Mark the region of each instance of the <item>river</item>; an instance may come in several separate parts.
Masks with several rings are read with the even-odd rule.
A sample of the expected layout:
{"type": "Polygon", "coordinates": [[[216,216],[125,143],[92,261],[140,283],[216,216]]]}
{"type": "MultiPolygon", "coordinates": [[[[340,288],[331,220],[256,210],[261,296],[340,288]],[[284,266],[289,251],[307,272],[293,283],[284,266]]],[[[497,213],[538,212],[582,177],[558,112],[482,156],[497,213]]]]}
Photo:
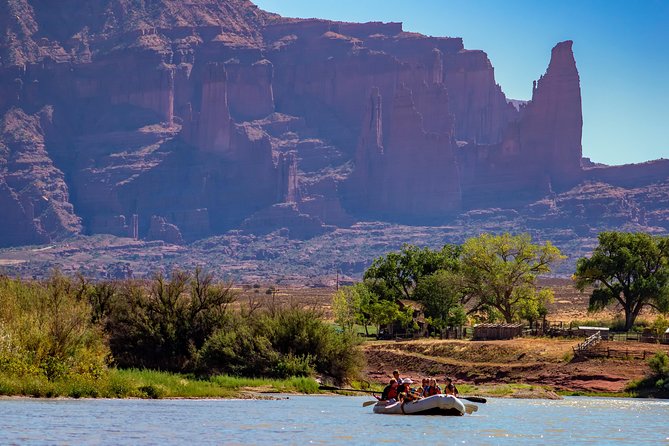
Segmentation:
{"type": "Polygon", "coordinates": [[[247,444],[269,445],[284,444],[361,444],[379,443],[485,445],[548,444],[615,444],[669,444],[669,401],[571,397],[560,401],[536,400],[489,399],[487,404],[479,404],[479,411],[471,416],[458,417],[373,415],[370,407],[363,408],[361,404],[369,399],[362,397],[314,396],[290,396],[280,400],[144,400],[0,399],[0,444],[43,445],[224,445],[247,444]]]}

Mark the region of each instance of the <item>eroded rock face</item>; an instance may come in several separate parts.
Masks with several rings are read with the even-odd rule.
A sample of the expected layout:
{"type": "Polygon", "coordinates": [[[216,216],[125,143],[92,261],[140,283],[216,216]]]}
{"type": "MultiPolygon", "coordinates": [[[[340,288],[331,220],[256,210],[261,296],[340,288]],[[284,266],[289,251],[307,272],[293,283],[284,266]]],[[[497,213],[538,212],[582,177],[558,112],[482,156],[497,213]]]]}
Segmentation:
{"type": "Polygon", "coordinates": [[[147,238],[147,240],[161,240],[175,245],[183,244],[183,239],[180,230],[176,225],[168,223],[165,218],[158,216],[152,216],[147,238]]]}
{"type": "Polygon", "coordinates": [[[54,164],[45,148],[43,123],[47,127],[51,119],[51,108],[46,108],[31,116],[21,109],[13,108],[5,113],[0,124],[0,197],[3,223],[0,239],[0,245],[5,246],[18,243],[26,244],[43,243],[52,239],[60,239],[79,232],[81,228],[81,222],[70,202],[69,190],[62,172],[54,164]]]}
{"type": "Polygon", "coordinates": [[[548,216],[540,224],[564,225],[564,215],[592,217],[600,211],[635,224],[643,220],[666,228],[667,214],[652,204],[653,192],[632,193],[642,185],[648,191],[669,177],[669,166],[663,161],[641,165],[610,167],[582,162],[580,84],[570,40],[556,45],[548,69],[535,85],[531,102],[511,103],[495,80],[493,67],[484,51],[465,49],[461,38],[429,37],[404,31],[401,23],[345,23],[314,19],[287,19],[260,10],[248,0],[212,0],[139,2],[132,0],[0,0],[0,112],[4,122],[0,139],[0,201],[2,212],[0,245],[46,242],[80,232],[133,236],[136,218],[139,237],[183,243],[241,227],[267,235],[286,229],[295,240],[313,237],[366,218],[427,224],[440,223],[489,207],[506,208],[535,217],[542,209],[548,216]],[[555,205],[555,194],[590,191],[588,184],[636,198],[634,207],[614,201],[585,203],[583,213],[566,198],[555,205]]]}
{"type": "Polygon", "coordinates": [[[580,173],[582,154],[581,140],[583,124],[581,106],[580,81],[573,54],[571,40],[560,43],[553,48],[549,66],[545,74],[535,83],[532,99],[524,108],[519,126],[520,140],[520,151],[526,156],[534,158],[545,167],[551,177],[551,181],[556,184],[574,183],[580,173]]]}

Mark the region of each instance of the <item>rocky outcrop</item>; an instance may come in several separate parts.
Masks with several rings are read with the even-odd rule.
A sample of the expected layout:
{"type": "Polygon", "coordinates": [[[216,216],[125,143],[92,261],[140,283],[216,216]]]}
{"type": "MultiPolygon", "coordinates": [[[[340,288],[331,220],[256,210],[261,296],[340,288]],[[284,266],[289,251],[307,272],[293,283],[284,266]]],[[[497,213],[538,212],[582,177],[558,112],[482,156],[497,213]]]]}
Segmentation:
{"type": "Polygon", "coordinates": [[[295,203],[276,204],[254,214],[244,221],[240,227],[244,230],[256,234],[263,235],[280,230],[285,230],[285,235],[292,239],[309,239],[334,229],[333,227],[328,228],[317,218],[306,214],[300,213],[295,203]]]}
{"type": "Polygon", "coordinates": [[[168,223],[163,217],[157,216],[152,216],[147,238],[149,240],[161,240],[171,244],[183,244],[183,239],[180,230],[176,225],[168,223]]]}
{"type": "Polygon", "coordinates": [[[229,112],[227,94],[227,74],[224,65],[219,63],[210,63],[205,67],[202,82],[200,110],[189,110],[190,114],[185,117],[183,134],[186,141],[201,150],[224,155],[230,155],[232,146],[231,137],[233,123],[229,112]]]}
{"type": "Polygon", "coordinates": [[[506,214],[484,208],[513,208],[511,213],[528,213],[530,224],[565,226],[565,221],[582,215],[584,232],[598,209],[618,223],[665,225],[668,216],[656,203],[666,202],[655,188],[669,176],[666,162],[610,167],[582,160],[580,83],[570,40],[554,47],[549,67],[537,82],[530,102],[508,100],[495,80],[493,67],[484,51],[465,49],[461,38],[431,37],[405,31],[401,23],[346,23],[317,19],[287,19],[261,10],[247,0],[158,0],[146,3],[133,0],[63,0],[56,2],[32,0],[0,0],[0,115],[4,116],[0,149],[0,200],[4,220],[0,226],[0,244],[40,243],[83,232],[166,240],[172,243],[189,242],[238,228],[269,235],[285,229],[293,240],[324,235],[334,227],[354,228],[356,221],[367,218],[417,224],[440,223],[492,213],[498,224],[506,214]],[[613,192],[601,203],[591,192],[591,184],[613,192]],[[571,192],[592,198],[592,208],[566,196],[571,192]]]}
{"type": "Polygon", "coordinates": [[[412,91],[405,87],[399,88],[392,102],[388,130],[384,136],[382,124],[383,106],[378,90],[374,89],[368,103],[362,135],[356,157],[356,169],[349,188],[354,191],[353,203],[358,212],[370,212],[385,216],[392,215],[406,219],[418,215],[425,219],[451,214],[461,209],[461,195],[459,174],[454,152],[451,121],[447,119],[442,122],[434,122],[435,117],[449,117],[448,111],[443,109],[448,103],[443,85],[435,84],[430,86],[424,85],[416,91],[423,109],[434,114],[427,120],[430,126],[440,132],[426,132],[423,115],[419,112],[413,99],[412,91]]]}
{"type": "Polygon", "coordinates": [[[519,126],[520,150],[524,156],[534,159],[549,173],[552,184],[572,184],[580,178],[582,152],[581,141],[583,120],[581,106],[580,81],[573,54],[571,40],[560,43],[553,48],[550,63],[546,72],[534,85],[532,99],[523,109],[519,126]]]}
{"type": "Polygon", "coordinates": [[[273,79],[273,64],[265,58],[250,64],[243,64],[237,59],[232,59],[225,64],[228,75],[228,82],[229,86],[228,101],[231,114],[238,121],[248,121],[264,118],[274,112],[273,79]]]}
{"type": "Polygon", "coordinates": [[[47,126],[52,117],[52,109],[47,107],[33,116],[20,109],[11,109],[5,113],[0,124],[0,199],[3,203],[3,234],[1,243],[12,244],[19,240],[23,243],[42,243],[49,240],[63,238],[81,231],[81,222],[70,202],[69,190],[62,172],[54,164],[45,147],[43,124],[47,126]]]}

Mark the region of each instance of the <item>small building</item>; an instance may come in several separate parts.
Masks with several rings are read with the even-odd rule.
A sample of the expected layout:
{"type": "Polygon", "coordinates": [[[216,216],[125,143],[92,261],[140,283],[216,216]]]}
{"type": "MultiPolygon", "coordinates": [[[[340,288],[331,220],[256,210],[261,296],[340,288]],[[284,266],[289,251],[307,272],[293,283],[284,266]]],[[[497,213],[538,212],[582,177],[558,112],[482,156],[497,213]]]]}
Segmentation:
{"type": "Polygon", "coordinates": [[[412,310],[413,325],[418,328],[406,329],[399,320],[392,323],[380,327],[384,337],[390,338],[399,337],[423,337],[427,336],[428,330],[428,325],[425,319],[423,306],[419,302],[408,300],[399,300],[398,303],[400,310],[405,311],[408,309],[412,310]]]}
{"type": "Polygon", "coordinates": [[[473,340],[507,340],[522,336],[523,328],[523,324],[500,324],[484,323],[475,325],[474,330],[473,340]]]}
{"type": "Polygon", "coordinates": [[[599,332],[602,340],[609,340],[609,328],[607,327],[583,326],[579,326],[578,329],[579,335],[587,337],[591,336],[599,332]]]}

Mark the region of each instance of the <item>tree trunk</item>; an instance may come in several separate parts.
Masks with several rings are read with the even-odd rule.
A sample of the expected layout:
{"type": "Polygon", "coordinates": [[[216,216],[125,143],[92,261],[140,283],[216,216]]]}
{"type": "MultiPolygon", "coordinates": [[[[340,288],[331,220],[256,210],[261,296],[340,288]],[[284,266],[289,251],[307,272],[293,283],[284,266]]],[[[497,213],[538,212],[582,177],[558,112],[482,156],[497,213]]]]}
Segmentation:
{"type": "Polygon", "coordinates": [[[635,318],[633,312],[631,308],[625,307],[624,312],[625,310],[625,329],[626,333],[628,331],[632,328],[634,321],[635,318]]]}

